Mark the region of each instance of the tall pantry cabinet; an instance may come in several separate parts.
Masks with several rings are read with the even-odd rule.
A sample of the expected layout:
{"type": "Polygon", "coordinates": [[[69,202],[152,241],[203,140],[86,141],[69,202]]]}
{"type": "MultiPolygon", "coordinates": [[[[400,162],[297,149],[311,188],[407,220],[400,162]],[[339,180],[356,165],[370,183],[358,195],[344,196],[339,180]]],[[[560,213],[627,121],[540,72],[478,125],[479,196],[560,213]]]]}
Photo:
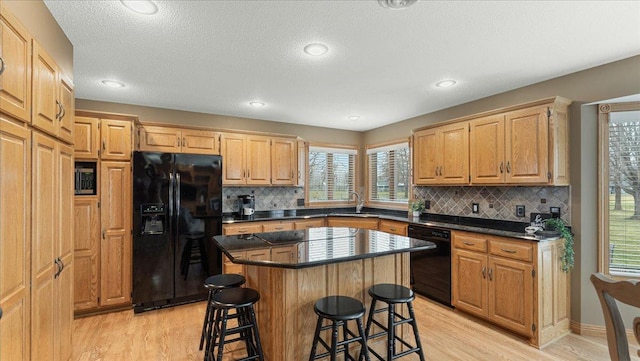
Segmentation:
{"type": "Polygon", "coordinates": [[[74,102],[72,82],[60,70],[55,62],[4,4],[0,0],[0,59],[2,64],[0,72],[0,175],[0,289],[0,304],[3,314],[0,324],[0,360],[67,360],[71,358],[73,307],[73,199],[74,187],[73,126],[74,102]],[[34,122],[34,116],[39,113],[46,114],[47,122],[34,122]]]}
{"type": "Polygon", "coordinates": [[[93,313],[116,308],[126,308],[131,306],[131,272],[132,226],[131,222],[132,206],[132,181],[131,166],[133,123],[138,119],[134,116],[78,110],[75,119],[75,157],[77,161],[94,165],[97,172],[96,194],[76,195],[74,202],[74,211],[76,222],[74,254],[76,259],[74,304],[75,314],[93,313]]]}

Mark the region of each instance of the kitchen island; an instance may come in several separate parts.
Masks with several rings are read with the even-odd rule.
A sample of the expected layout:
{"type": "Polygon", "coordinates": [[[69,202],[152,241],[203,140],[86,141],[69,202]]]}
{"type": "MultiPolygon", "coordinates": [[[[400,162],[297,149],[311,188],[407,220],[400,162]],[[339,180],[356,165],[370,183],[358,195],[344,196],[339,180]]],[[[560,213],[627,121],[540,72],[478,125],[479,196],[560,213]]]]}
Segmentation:
{"type": "MultiPolygon", "coordinates": [[[[367,292],[370,286],[380,283],[392,283],[410,287],[409,252],[432,249],[434,245],[429,242],[372,230],[336,227],[321,227],[297,231],[274,232],[232,236],[215,236],[214,241],[232,262],[244,265],[244,274],[247,280],[246,286],[258,290],[262,298],[256,305],[259,330],[266,360],[275,361],[306,360],[309,356],[316,320],[313,305],[320,298],[331,295],[343,295],[353,297],[363,302],[368,309],[371,300],[367,292]]],[[[373,348],[380,349],[385,347],[384,342],[378,342],[373,348]]],[[[410,332],[407,325],[399,333],[410,332]]]]}

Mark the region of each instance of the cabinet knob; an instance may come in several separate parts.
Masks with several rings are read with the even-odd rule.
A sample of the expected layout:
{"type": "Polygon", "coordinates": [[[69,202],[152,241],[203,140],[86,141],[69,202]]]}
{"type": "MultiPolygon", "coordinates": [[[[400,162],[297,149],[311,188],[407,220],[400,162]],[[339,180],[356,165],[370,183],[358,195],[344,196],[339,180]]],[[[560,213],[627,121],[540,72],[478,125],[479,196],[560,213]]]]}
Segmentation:
{"type": "Polygon", "coordinates": [[[6,64],[3,58],[1,56],[0,59],[0,75],[2,75],[6,68],[6,64]]]}

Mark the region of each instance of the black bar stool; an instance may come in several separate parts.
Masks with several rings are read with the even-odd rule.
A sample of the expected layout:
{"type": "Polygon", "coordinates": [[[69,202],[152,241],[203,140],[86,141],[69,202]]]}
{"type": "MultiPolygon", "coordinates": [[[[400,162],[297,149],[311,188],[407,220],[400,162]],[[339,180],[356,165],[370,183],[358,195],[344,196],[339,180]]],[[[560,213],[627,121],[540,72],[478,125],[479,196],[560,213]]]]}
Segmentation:
{"type": "Polygon", "coordinates": [[[372,299],[370,310],[367,322],[365,334],[368,340],[371,340],[382,336],[387,335],[387,354],[385,359],[370,348],[371,353],[380,360],[387,361],[394,360],[413,353],[417,353],[421,361],[425,361],[414,313],[412,302],[415,298],[413,291],[400,285],[390,284],[378,284],[369,288],[368,292],[372,299]],[[415,348],[395,334],[395,327],[406,323],[412,324],[416,345],[415,348]],[[398,304],[407,304],[410,318],[406,318],[396,312],[395,306],[398,304]],[[382,312],[388,312],[388,319],[386,327],[374,319],[374,315],[382,312]],[[396,354],[396,340],[400,342],[409,349],[397,354],[396,354]],[[372,335],[370,333],[372,322],[383,329],[382,331],[372,335]],[[377,300],[386,303],[387,307],[376,310],[376,304],[377,300]]]}
{"type": "Polygon", "coordinates": [[[348,351],[348,344],[355,342],[360,342],[361,346],[361,358],[363,354],[367,361],[370,361],[366,341],[365,335],[361,318],[364,316],[365,308],[361,302],[353,298],[344,296],[329,296],[321,299],[316,302],[314,308],[315,313],[318,315],[318,319],[309,361],[317,360],[325,357],[330,356],[331,361],[335,361],[336,357],[339,352],[344,352],[344,361],[348,360],[355,361],[355,358],[350,355],[348,351]],[[332,329],[332,338],[330,347],[320,336],[320,332],[328,329],[332,329]],[[355,320],[358,328],[358,336],[348,329],[347,324],[348,320],[355,320]],[[327,351],[316,356],[316,350],[319,342],[327,351]],[[338,327],[342,325],[343,335],[343,340],[338,343],[338,327]],[[330,320],[331,324],[322,327],[324,319],[330,320]]]}
{"type": "Polygon", "coordinates": [[[224,345],[233,342],[244,341],[246,346],[247,357],[235,361],[241,361],[258,360],[263,361],[264,357],[259,335],[255,313],[253,305],[260,299],[260,295],[256,290],[248,288],[228,288],[220,291],[214,294],[212,301],[215,312],[215,317],[213,331],[210,342],[210,346],[205,354],[205,360],[214,361],[222,361],[224,352],[224,345]],[[234,327],[227,327],[227,321],[237,318],[238,326],[234,327]],[[237,338],[228,339],[227,337],[235,334],[239,334],[237,338]],[[214,352],[216,345],[218,347],[217,356],[214,360],[214,352]],[[235,310],[235,313],[230,313],[231,310],[235,310]]]}
{"type": "Polygon", "coordinates": [[[207,304],[201,335],[199,350],[203,349],[204,340],[207,340],[206,351],[209,347],[209,342],[214,324],[214,310],[212,302],[213,295],[223,289],[239,287],[246,282],[245,278],[241,275],[237,274],[219,274],[206,278],[204,285],[209,291],[207,304]]]}

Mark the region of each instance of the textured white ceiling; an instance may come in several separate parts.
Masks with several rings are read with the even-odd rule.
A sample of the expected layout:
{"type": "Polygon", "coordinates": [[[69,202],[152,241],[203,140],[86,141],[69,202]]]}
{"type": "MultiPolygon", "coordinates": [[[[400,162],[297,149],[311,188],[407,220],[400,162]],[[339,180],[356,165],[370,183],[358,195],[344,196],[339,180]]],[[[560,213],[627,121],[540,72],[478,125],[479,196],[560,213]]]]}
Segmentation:
{"type": "Polygon", "coordinates": [[[374,0],[310,1],[155,1],[160,11],[152,17],[132,13],[118,1],[44,1],[74,46],[74,81],[78,98],[236,116],[327,127],[363,131],[613,61],[640,54],[640,1],[438,1],[422,0],[404,10],[385,9],[374,0]],[[329,53],[323,57],[313,58],[303,53],[302,48],[312,41],[329,45],[329,53]],[[111,90],[100,83],[104,78],[125,82],[126,88],[111,90]],[[433,86],[438,81],[449,78],[458,80],[456,87],[442,89],[433,86]],[[247,104],[252,100],[264,101],[267,106],[257,109],[247,104]],[[360,115],[360,120],[348,120],[349,115],[360,115]]]}

